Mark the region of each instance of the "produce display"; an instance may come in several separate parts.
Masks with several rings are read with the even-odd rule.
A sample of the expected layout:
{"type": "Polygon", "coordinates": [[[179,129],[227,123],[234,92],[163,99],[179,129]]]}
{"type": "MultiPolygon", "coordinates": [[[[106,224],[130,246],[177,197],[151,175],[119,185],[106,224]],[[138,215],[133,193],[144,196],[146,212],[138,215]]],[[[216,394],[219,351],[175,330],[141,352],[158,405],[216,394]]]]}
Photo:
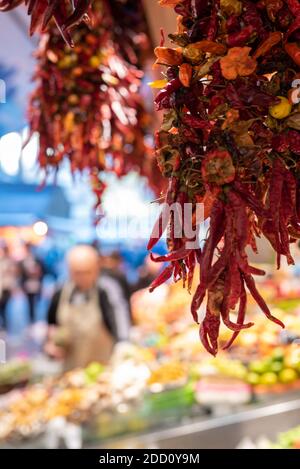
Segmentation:
{"type": "MultiPolygon", "coordinates": [[[[152,294],[145,290],[135,294],[132,303],[134,318],[137,325],[137,330],[134,335],[137,344],[143,347],[147,347],[154,353],[158,360],[162,357],[168,357],[171,363],[179,360],[183,367],[188,364],[189,374],[195,379],[199,379],[209,376],[225,377],[240,380],[250,385],[256,393],[278,393],[293,389],[299,389],[300,383],[300,355],[297,340],[300,336],[300,302],[299,297],[290,302],[281,298],[273,298],[272,312],[280,318],[284,318],[286,323],[286,330],[283,335],[273,322],[265,322],[263,317],[259,316],[254,302],[248,304],[248,313],[256,324],[251,329],[238,337],[229,351],[225,351],[215,358],[210,358],[206,356],[205,350],[198,340],[197,327],[186,313],[189,307],[190,297],[178,284],[172,284],[167,287],[165,285],[152,294]],[[145,308],[145,304],[149,305],[149,309],[145,308]]],[[[226,327],[220,327],[220,344],[226,344],[229,338],[230,332],[226,327]]],[[[261,289],[266,295],[271,286],[270,280],[267,285],[262,284],[261,289]]],[[[276,288],[273,282],[274,292],[276,288]]]]}
{"type": "Polygon", "coordinates": [[[300,449],[300,426],[297,427],[292,429],[286,432],[279,434],[277,442],[271,446],[272,448],[277,449],[300,449]]]}
{"type": "Polygon", "coordinates": [[[165,67],[164,78],[151,86],[161,88],[155,99],[157,109],[164,111],[163,125],[156,135],[156,152],[158,163],[164,176],[169,179],[169,187],[164,200],[167,205],[177,203],[183,213],[186,202],[193,204],[195,215],[191,221],[196,228],[196,203],[204,203],[204,218],[210,217],[209,233],[203,247],[188,245],[182,217],[175,217],[164,209],[155,227],[148,246],[151,250],[167,226],[169,255],[152,258],[155,262],[170,262],[151,286],[153,290],[172,277],[191,287],[195,266],[200,263],[200,277],[193,297],[191,309],[194,320],[200,324],[200,338],[208,353],[216,355],[219,348],[219,331],[221,322],[233,333],[222,347],[229,348],[242,330],[250,328],[254,323],[245,320],[248,290],[265,316],[283,328],[283,321],[274,317],[255,284],[254,275],[264,276],[264,270],[250,266],[246,248],[257,251],[256,237],[264,237],[269,241],[277,256],[278,269],[283,255],[289,264],[293,264],[290,246],[300,235],[300,216],[299,207],[300,193],[299,174],[300,136],[297,80],[299,76],[299,45],[300,9],[298,1],[200,0],[159,0],[162,7],[173,7],[177,15],[177,32],[168,36],[175,46],[166,48],[163,43],[155,49],[156,64],[165,67]],[[199,310],[206,297],[206,315],[200,319],[199,310]]]}
{"type": "Polygon", "coordinates": [[[89,171],[93,188],[99,205],[105,185],[101,178],[102,171],[111,171],[120,176],[127,174],[131,170],[135,170],[148,177],[151,186],[157,189],[160,180],[157,176],[156,164],[151,147],[146,141],[146,137],[151,119],[146,113],[140,91],[141,79],[144,73],[138,68],[141,44],[145,47],[144,32],[139,32],[143,24],[142,11],[136,14],[134,21],[126,22],[121,28],[125,35],[119,38],[120,28],[107,1],[95,0],[92,7],[93,19],[93,28],[89,29],[86,25],[79,26],[73,34],[77,45],[70,50],[54,27],[50,27],[50,34],[43,37],[37,55],[37,69],[34,77],[36,88],[32,95],[28,115],[31,133],[38,132],[40,141],[39,154],[39,164],[48,174],[51,167],[57,169],[65,158],[69,160],[72,172],[85,170],[89,171]]]}
{"type": "Polygon", "coordinates": [[[48,27],[50,21],[53,18],[62,36],[69,45],[74,45],[69,30],[82,21],[91,22],[88,13],[92,0],[77,0],[76,2],[69,0],[0,0],[0,11],[9,11],[23,4],[27,7],[27,13],[31,16],[30,35],[31,35],[35,32],[44,32],[48,27]]]}
{"type": "MultiPolygon", "coordinates": [[[[118,344],[109,365],[105,367],[99,363],[91,363],[86,369],[77,369],[57,377],[46,377],[40,382],[6,394],[0,400],[0,441],[13,443],[19,440],[33,439],[46,436],[51,423],[59,418],[82,427],[88,442],[132,432],[138,432],[156,428],[168,422],[178,422],[181,418],[202,416],[205,408],[225,403],[233,407],[251,404],[254,395],[256,401],[263,397],[300,389],[300,359],[299,346],[293,340],[300,337],[300,300],[293,300],[293,308],[288,311],[281,310],[277,304],[271,308],[280,319],[284,315],[290,340],[281,336],[276,325],[263,319],[254,308],[248,311],[255,324],[252,329],[239,336],[230,350],[221,352],[217,357],[209,357],[198,339],[197,326],[186,313],[189,306],[189,294],[178,284],[171,284],[151,294],[145,289],[134,294],[132,305],[136,325],[132,333],[132,343],[118,344]],[[146,300],[149,295],[152,303],[148,304],[146,300]]],[[[0,376],[0,389],[2,383],[12,379],[12,374],[5,370],[17,370],[17,363],[3,367],[0,376]]],[[[220,344],[228,342],[228,329],[222,327],[220,331],[220,344]]],[[[21,372],[14,371],[15,378],[24,376],[21,372]]]]}
{"type": "Polygon", "coordinates": [[[28,361],[15,359],[8,362],[0,365],[0,394],[5,393],[12,389],[16,386],[25,384],[31,379],[32,375],[32,369],[30,364],[28,361]]]}
{"type": "Polygon", "coordinates": [[[82,425],[93,417],[109,409],[117,411],[119,405],[136,401],[145,386],[150,373],[144,365],[133,358],[115,362],[114,365],[104,369],[99,363],[92,363],[85,369],[76,369],[58,378],[46,379],[42,383],[30,386],[19,392],[12,393],[0,408],[0,440],[13,441],[19,438],[32,438],[42,434],[47,430],[47,424],[58,417],[64,417],[67,421],[82,425]]]}

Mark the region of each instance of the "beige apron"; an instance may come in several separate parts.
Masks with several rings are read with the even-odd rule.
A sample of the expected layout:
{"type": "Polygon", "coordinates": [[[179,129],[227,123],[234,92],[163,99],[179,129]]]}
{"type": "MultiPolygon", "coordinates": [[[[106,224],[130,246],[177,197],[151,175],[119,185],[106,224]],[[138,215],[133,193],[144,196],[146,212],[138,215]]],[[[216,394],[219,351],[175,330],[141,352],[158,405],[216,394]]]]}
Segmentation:
{"type": "Polygon", "coordinates": [[[74,287],[68,284],[63,288],[59,302],[57,315],[58,321],[58,325],[66,330],[68,337],[68,345],[64,369],[69,370],[78,367],[84,367],[93,361],[98,361],[105,364],[110,360],[115,341],[103,322],[102,316],[100,308],[97,289],[92,290],[88,301],[81,305],[71,304],[70,299],[74,287]]]}

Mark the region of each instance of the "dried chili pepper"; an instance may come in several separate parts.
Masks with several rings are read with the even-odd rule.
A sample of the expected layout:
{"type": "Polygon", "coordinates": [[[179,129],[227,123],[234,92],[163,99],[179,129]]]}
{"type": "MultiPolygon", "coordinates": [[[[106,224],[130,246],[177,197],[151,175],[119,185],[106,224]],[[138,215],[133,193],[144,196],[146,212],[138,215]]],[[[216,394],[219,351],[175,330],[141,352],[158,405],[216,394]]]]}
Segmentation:
{"type": "Polygon", "coordinates": [[[295,17],[298,17],[300,14],[300,5],[298,0],[287,0],[287,4],[290,11],[295,17]]]}
{"type": "Polygon", "coordinates": [[[189,87],[191,82],[193,71],[193,69],[191,65],[187,63],[185,63],[181,65],[179,69],[179,78],[184,87],[189,87]]]}
{"type": "Polygon", "coordinates": [[[229,35],[226,42],[229,48],[240,46],[244,46],[250,41],[253,39],[253,35],[255,35],[256,31],[254,26],[250,25],[248,25],[240,31],[234,32],[229,35]]]}
{"type": "Polygon", "coordinates": [[[300,66],[300,48],[297,43],[286,43],[284,47],[285,47],[285,49],[288,54],[297,65],[300,66]]]}
{"type": "Polygon", "coordinates": [[[282,37],[281,33],[279,32],[272,32],[274,33],[270,33],[267,39],[263,41],[263,42],[254,53],[253,58],[256,59],[261,56],[265,55],[269,50],[281,41],[282,37]]]}

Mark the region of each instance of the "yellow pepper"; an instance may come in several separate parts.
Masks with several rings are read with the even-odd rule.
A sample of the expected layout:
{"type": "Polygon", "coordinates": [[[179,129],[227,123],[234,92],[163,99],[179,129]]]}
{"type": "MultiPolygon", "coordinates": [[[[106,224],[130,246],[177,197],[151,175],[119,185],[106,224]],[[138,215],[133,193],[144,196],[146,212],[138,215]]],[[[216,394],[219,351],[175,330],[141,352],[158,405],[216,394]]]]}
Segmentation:
{"type": "Polygon", "coordinates": [[[220,5],[222,12],[228,15],[229,16],[233,15],[240,16],[242,12],[242,2],[238,0],[221,0],[220,5]]]}
{"type": "Polygon", "coordinates": [[[291,112],[292,108],[292,106],[288,99],[285,97],[279,96],[276,98],[280,99],[280,103],[270,107],[269,112],[272,117],[276,119],[283,119],[287,117],[291,112]]]}
{"type": "Polygon", "coordinates": [[[158,80],[151,82],[148,83],[148,86],[155,89],[159,89],[163,88],[168,84],[168,80],[166,79],[161,79],[159,80],[158,80]]]}

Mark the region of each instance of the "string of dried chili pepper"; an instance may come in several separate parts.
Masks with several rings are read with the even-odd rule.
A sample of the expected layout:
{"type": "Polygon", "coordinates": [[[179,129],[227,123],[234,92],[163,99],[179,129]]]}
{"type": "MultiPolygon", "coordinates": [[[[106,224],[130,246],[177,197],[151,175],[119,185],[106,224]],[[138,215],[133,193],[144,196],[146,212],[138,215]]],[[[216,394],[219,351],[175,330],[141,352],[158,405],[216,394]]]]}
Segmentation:
{"type": "MultiPolygon", "coordinates": [[[[215,193],[215,199],[210,208],[210,229],[201,250],[196,246],[187,254],[184,239],[169,244],[171,264],[170,269],[177,280],[180,276],[185,279],[188,271],[190,285],[194,269],[189,273],[191,252],[200,268],[199,280],[192,300],[191,311],[195,321],[199,322],[199,309],[206,297],[206,313],[200,324],[200,337],[205,348],[215,356],[218,349],[218,334],[221,320],[234,332],[224,348],[231,346],[242,329],[250,327],[252,323],[246,322],[247,289],[267,318],[282,326],[282,322],[274,318],[257,289],[253,275],[264,275],[264,271],[249,264],[246,248],[250,247],[257,252],[256,236],[267,238],[277,254],[278,264],[283,254],[291,264],[290,244],[300,236],[300,118],[292,84],[299,76],[300,56],[299,48],[300,26],[299,2],[295,0],[261,0],[257,2],[233,0],[160,0],[161,6],[174,8],[179,17],[177,33],[169,35],[175,48],[168,48],[168,58],[175,57],[172,64],[165,59],[167,83],[157,100],[157,107],[165,113],[160,139],[157,143],[157,153],[163,174],[178,184],[178,195],[183,191],[187,196],[186,201],[195,205],[206,200],[207,194],[215,193]],[[181,79],[184,69],[189,69],[188,79],[181,79]]],[[[170,218],[170,222],[174,231],[174,219],[170,218]]]]}

